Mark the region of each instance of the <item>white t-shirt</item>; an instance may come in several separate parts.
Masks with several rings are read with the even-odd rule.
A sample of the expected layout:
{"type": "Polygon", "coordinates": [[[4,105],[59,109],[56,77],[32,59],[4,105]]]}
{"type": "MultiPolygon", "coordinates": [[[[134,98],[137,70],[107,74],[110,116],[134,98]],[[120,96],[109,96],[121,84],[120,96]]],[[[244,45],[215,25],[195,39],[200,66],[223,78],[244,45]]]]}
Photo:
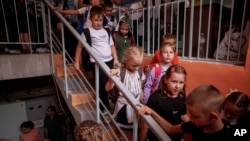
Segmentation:
{"type": "Polygon", "coordinates": [[[90,11],[91,7],[83,7],[79,9],[78,8],[78,12],[83,15],[84,15],[86,11],[88,11],[87,14],[87,19],[85,23],[83,28],[85,29],[92,26],[92,22],[90,20],[90,11]]]}
{"type": "MultiPolygon", "coordinates": [[[[93,27],[89,27],[91,40],[91,48],[100,58],[103,62],[107,62],[112,60],[113,58],[111,48],[114,44],[114,42],[111,35],[108,35],[108,33],[104,28],[99,30],[94,29],[93,27]]],[[[84,41],[86,41],[86,38],[83,32],[81,35],[84,41]]],[[[91,62],[95,62],[95,61],[90,55],[90,60],[91,62]]]]}

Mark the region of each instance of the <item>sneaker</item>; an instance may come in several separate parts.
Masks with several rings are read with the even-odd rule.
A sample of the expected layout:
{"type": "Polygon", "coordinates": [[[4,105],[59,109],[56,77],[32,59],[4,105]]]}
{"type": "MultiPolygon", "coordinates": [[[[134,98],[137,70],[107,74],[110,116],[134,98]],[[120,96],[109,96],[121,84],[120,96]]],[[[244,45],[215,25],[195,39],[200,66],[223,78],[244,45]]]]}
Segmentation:
{"type": "Polygon", "coordinates": [[[36,52],[41,53],[46,53],[50,51],[46,48],[38,48],[37,47],[36,52]]]}
{"type": "Polygon", "coordinates": [[[9,50],[9,53],[14,54],[20,54],[22,52],[19,50],[9,50]]]}

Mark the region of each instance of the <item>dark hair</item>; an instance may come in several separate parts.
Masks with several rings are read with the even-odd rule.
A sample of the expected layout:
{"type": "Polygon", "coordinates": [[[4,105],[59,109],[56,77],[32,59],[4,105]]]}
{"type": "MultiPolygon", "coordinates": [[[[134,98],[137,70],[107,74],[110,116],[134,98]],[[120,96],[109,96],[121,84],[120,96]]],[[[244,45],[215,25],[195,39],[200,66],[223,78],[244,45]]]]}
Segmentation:
{"type": "Polygon", "coordinates": [[[34,123],[31,121],[25,121],[27,122],[23,122],[20,126],[20,128],[26,128],[33,129],[34,127],[34,123]]]}
{"type": "Polygon", "coordinates": [[[56,109],[55,106],[48,106],[47,110],[48,109],[49,109],[55,113],[56,113],[56,109]]]}
{"type": "Polygon", "coordinates": [[[248,110],[250,104],[250,100],[248,95],[242,92],[240,92],[236,91],[238,92],[233,92],[225,98],[224,103],[223,101],[223,106],[224,108],[225,104],[229,102],[230,103],[237,106],[237,107],[241,109],[248,110]]]}
{"type": "Polygon", "coordinates": [[[113,3],[109,0],[107,1],[105,1],[102,5],[103,9],[104,8],[108,7],[113,8],[113,3]]]}
{"type": "Polygon", "coordinates": [[[104,16],[104,11],[102,7],[98,6],[93,6],[90,11],[90,17],[94,17],[96,15],[100,16],[104,16]]]}
{"type": "MultiPolygon", "coordinates": [[[[172,73],[175,72],[175,73],[184,74],[186,76],[187,74],[185,68],[179,65],[173,65],[169,67],[165,74],[161,79],[159,87],[160,88],[162,92],[166,90],[168,91],[166,84],[164,83],[164,79],[166,79],[170,78],[172,73]]],[[[182,92],[180,92],[180,96],[184,96],[185,98],[185,84],[182,92]]]]}

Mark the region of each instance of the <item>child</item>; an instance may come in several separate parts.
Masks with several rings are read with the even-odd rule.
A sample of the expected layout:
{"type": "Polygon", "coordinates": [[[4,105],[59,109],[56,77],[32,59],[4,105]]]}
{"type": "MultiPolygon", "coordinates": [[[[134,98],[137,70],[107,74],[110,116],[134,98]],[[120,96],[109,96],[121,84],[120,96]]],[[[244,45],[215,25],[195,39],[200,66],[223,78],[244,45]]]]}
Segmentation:
{"type": "MultiPolygon", "coordinates": [[[[154,92],[150,97],[147,103],[147,106],[151,108],[162,117],[169,122],[174,125],[182,123],[183,121],[186,122],[189,120],[188,116],[186,115],[185,94],[184,90],[185,86],[186,78],[186,71],[182,66],[176,65],[172,65],[174,66],[170,66],[163,77],[160,85],[160,89],[154,92]]],[[[142,126],[141,131],[141,135],[140,139],[145,140],[145,133],[147,132],[147,138],[151,141],[156,141],[157,139],[156,137],[151,130],[147,131],[147,127],[146,126],[142,126]]],[[[180,141],[183,135],[179,134],[177,135],[171,135],[170,138],[174,141],[180,141]]]]}
{"type": "MultiPolygon", "coordinates": [[[[176,43],[175,36],[169,33],[165,35],[162,37],[161,45],[162,44],[164,44],[169,43],[173,45],[175,49],[176,52],[176,43]]],[[[151,64],[161,62],[161,59],[160,50],[156,50],[152,59],[151,64]]],[[[173,65],[178,64],[178,54],[175,52],[173,61],[172,62],[173,65]]]]}
{"type": "Polygon", "coordinates": [[[192,136],[192,141],[221,141],[227,139],[236,140],[234,137],[234,132],[228,125],[224,124],[220,114],[222,105],[224,99],[217,88],[211,85],[200,85],[193,90],[187,97],[186,102],[187,109],[190,116],[190,122],[184,123],[177,125],[173,125],[167,121],[158,114],[153,110],[148,107],[141,105],[143,107],[139,111],[139,115],[146,114],[150,114],[168,134],[173,134],[186,133],[192,136]]]}
{"type": "Polygon", "coordinates": [[[113,33],[117,24],[117,20],[116,20],[115,16],[112,15],[113,11],[113,3],[110,1],[108,1],[103,4],[103,8],[105,13],[104,22],[104,26],[105,28],[109,28],[111,32],[112,33],[113,33]]]}
{"type": "Polygon", "coordinates": [[[128,16],[124,16],[124,17],[120,19],[119,24],[118,31],[115,31],[113,35],[113,37],[116,49],[117,50],[118,60],[121,62],[125,51],[128,47],[133,45],[134,44],[134,40],[133,36],[131,32],[131,27],[132,23],[128,16]]]}
{"type": "MultiPolygon", "coordinates": [[[[102,8],[98,6],[93,6],[90,11],[90,19],[92,23],[92,27],[89,27],[90,37],[92,41],[91,49],[99,56],[101,60],[102,60],[111,68],[112,68],[114,64],[119,64],[119,62],[117,59],[116,49],[115,48],[112,37],[109,36],[107,32],[103,27],[102,22],[103,24],[103,18],[104,12],[102,8]]],[[[108,93],[105,89],[105,85],[108,80],[108,76],[100,69],[99,74],[99,87],[100,85],[99,91],[100,97],[105,106],[109,109],[108,93]]],[[[79,42],[76,49],[75,60],[75,68],[79,70],[79,66],[80,58],[83,47],[83,45],[79,42]]],[[[90,61],[91,63],[89,67],[94,73],[94,65],[95,61],[93,57],[91,55],[90,57],[90,61]]],[[[83,40],[86,42],[86,39],[85,34],[81,34],[83,40]]],[[[103,107],[101,110],[104,111],[103,107]]]]}
{"type": "MultiPolygon", "coordinates": [[[[223,110],[222,112],[223,118],[229,121],[231,126],[232,127],[236,129],[245,129],[248,131],[250,131],[250,111],[249,113],[250,100],[248,95],[244,93],[235,91],[237,92],[233,92],[225,98],[223,105],[223,110]]],[[[250,133],[247,133],[249,139],[249,137],[250,133]]]]}
{"type": "MultiPolygon", "coordinates": [[[[111,70],[111,75],[115,75],[119,77],[121,71],[125,70],[125,76],[123,82],[123,83],[127,89],[131,92],[132,96],[138,100],[139,101],[140,96],[142,92],[142,84],[145,79],[145,77],[141,70],[139,70],[141,65],[143,61],[143,49],[140,47],[130,47],[125,51],[122,63],[124,65],[120,68],[111,70]]],[[[135,116],[134,113],[133,109],[128,103],[124,96],[120,93],[120,94],[116,103],[114,111],[113,116],[117,118],[117,122],[118,126],[122,128],[125,134],[129,140],[132,140],[133,121],[135,116]]],[[[114,86],[114,84],[111,79],[106,83],[106,89],[107,91],[111,90],[114,86]]]]}
{"type": "Polygon", "coordinates": [[[147,75],[146,83],[144,85],[144,90],[143,103],[146,104],[151,94],[157,89],[162,76],[164,75],[167,70],[172,64],[172,60],[174,59],[175,48],[176,47],[171,44],[167,43],[168,44],[163,44],[160,49],[161,58],[164,58],[158,63],[154,64],[154,65],[151,69],[147,75]]]}
{"type": "Polygon", "coordinates": [[[81,122],[75,129],[74,133],[75,139],[75,141],[103,141],[103,137],[102,130],[100,124],[99,124],[96,122],[92,120],[88,120],[81,122]]]}
{"type": "Polygon", "coordinates": [[[83,7],[78,9],[74,9],[62,10],[61,8],[57,7],[56,6],[54,10],[58,11],[59,13],[73,15],[84,15],[86,18],[86,22],[84,23],[83,28],[86,28],[91,27],[91,23],[92,25],[90,18],[89,9],[90,11],[91,7],[95,6],[99,6],[100,4],[100,0],[90,0],[90,7],[83,7]]]}
{"type": "Polygon", "coordinates": [[[42,139],[38,129],[34,128],[34,123],[31,121],[26,121],[28,122],[23,122],[20,126],[21,133],[20,136],[20,141],[42,141],[42,139]]]}

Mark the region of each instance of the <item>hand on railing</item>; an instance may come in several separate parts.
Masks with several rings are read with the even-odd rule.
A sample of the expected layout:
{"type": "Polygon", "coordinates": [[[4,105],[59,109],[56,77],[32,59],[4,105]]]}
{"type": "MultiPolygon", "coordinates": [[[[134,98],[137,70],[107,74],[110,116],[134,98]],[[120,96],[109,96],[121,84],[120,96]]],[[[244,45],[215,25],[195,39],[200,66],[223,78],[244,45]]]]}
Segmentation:
{"type": "Polygon", "coordinates": [[[54,9],[53,10],[58,12],[61,13],[62,9],[59,7],[54,7],[54,9]]]}
{"type": "Polygon", "coordinates": [[[75,62],[74,65],[74,66],[76,70],[80,70],[80,63],[79,62],[75,62]]]}
{"type": "Polygon", "coordinates": [[[135,105],[140,107],[138,111],[138,115],[142,116],[146,114],[148,115],[152,115],[156,112],[147,106],[142,104],[140,104],[135,105]]]}

